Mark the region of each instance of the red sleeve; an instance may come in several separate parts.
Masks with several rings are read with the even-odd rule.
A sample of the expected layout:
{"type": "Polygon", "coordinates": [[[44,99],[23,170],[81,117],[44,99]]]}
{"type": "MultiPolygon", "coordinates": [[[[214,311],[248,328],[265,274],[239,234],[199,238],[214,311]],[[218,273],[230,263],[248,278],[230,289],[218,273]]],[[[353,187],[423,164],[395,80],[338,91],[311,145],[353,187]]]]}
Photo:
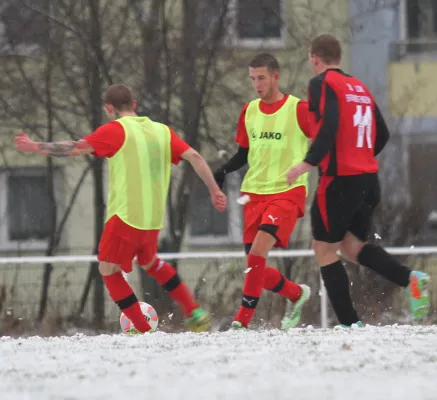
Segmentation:
{"type": "Polygon", "coordinates": [[[176,165],[182,160],[181,155],[183,153],[189,149],[190,149],[190,146],[182,139],[178,136],[174,130],[169,127],[171,134],[171,142],[170,140],[171,151],[172,163],[176,165]]]}
{"type": "Polygon", "coordinates": [[[246,128],[245,121],[245,115],[249,104],[246,104],[243,108],[240,114],[237,127],[236,137],[235,141],[239,144],[239,146],[246,148],[249,148],[249,140],[246,128]]]}
{"type": "Polygon", "coordinates": [[[86,141],[93,147],[94,151],[92,154],[98,157],[111,157],[121,148],[123,144],[125,139],[125,135],[123,127],[120,123],[115,121],[112,121],[108,123],[103,125],[97,129],[91,134],[82,139],[86,141]]]}
{"type": "Polygon", "coordinates": [[[309,117],[310,117],[309,112],[309,106],[308,102],[301,100],[297,105],[296,111],[298,123],[300,128],[305,135],[306,137],[311,138],[310,120],[309,117]]]}

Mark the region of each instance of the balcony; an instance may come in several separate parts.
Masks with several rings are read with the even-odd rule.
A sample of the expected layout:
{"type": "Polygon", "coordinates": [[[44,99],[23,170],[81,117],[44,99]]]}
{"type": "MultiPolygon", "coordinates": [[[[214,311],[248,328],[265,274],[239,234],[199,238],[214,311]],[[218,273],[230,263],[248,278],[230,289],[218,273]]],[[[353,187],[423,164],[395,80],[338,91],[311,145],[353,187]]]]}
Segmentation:
{"type": "Polygon", "coordinates": [[[390,45],[390,60],[393,62],[425,60],[437,60],[437,39],[411,39],[411,40],[392,42],[390,45]]]}

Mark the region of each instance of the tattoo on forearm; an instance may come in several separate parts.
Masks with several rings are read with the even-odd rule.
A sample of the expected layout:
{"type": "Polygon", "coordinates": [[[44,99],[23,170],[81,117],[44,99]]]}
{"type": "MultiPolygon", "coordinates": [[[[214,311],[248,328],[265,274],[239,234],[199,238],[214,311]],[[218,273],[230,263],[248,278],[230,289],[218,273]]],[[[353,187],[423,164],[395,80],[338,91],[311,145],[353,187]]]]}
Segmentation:
{"type": "Polygon", "coordinates": [[[76,148],[78,142],[70,141],[69,142],[47,143],[39,143],[39,150],[44,150],[44,154],[49,156],[62,158],[63,157],[67,157],[71,155],[70,152],[76,148]]]}

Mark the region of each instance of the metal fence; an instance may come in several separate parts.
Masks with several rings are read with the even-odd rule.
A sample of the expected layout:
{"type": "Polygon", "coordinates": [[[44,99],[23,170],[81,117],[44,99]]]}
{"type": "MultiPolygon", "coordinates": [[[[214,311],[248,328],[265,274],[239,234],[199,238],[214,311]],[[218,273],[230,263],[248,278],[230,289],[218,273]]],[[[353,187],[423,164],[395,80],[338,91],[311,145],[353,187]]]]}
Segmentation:
{"type": "MultiPolygon", "coordinates": [[[[90,262],[98,261],[95,256],[58,256],[54,257],[14,257],[0,258],[0,331],[5,332],[21,325],[21,332],[29,331],[38,314],[42,290],[44,263],[50,263],[53,267],[48,293],[46,319],[55,325],[81,322],[82,327],[93,321],[93,291],[89,293],[85,308],[81,308],[90,262]]],[[[245,268],[245,254],[241,251],[213,252],[160,253],[162,259],[178,262],[179,273],[187,282],[201,304],[211,311],[216,330],[227,325],[240,304],[245,268]]],[[[363,320],[372,323],[409,323],[408,304],[402,288],[398,288],[364,268],[350,265],[348,271],[350,277],[352,296],[363,320]]],[[[319,327],[329,327],[336,322],[328,301],[313,254],[312,250],[271,251],[269,258],[270,264],[284,271],[282,260],[292,260],[292,266],[285,275],[299,283],[308,283],[312,289],[312,298],[304,314],[302,323],[319,327]]],[[[145,287],[141,279],[143,272],[139,269],[126,276],[138,297],[153,304],[160,313],[161,327],[170,330],[178,329],[181,322],[179,313],[156,287],[150,284],[145,287]],[[170,308],[163,308],[161,303],[170,304],[170,308]]],[[[387,248],[392,254],[402,257],[403,261],[413,269],[423,270],[431,275],[433,282],[437,282],[437,270],[434,265],[437,258],[437,247],[419,247],[415,248],[387,248]]],[[[285,300],[276,295],[266,292],[260,302],[253,324],[278,327],[285,308],[285,300]]],[[[105,329],[117,331],[120,312],[105,291],[105,329]]],[[[432,312],[428,323],[436,321],[437,293],[431,289],[432,312]]]]}

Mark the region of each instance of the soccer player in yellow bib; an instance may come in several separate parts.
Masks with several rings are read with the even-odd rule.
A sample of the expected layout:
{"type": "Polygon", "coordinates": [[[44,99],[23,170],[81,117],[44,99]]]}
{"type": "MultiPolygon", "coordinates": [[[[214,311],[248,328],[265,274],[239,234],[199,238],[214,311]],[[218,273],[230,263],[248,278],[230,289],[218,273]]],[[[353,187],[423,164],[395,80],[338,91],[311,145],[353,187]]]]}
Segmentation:
{"type": "Polygon", "coordinates": [[[162,229],[171,172],[171,163],[176,164],[183,159],[188,161],[209,189],[213,204],[220,212],[226,208],[226,198],[216,183],[211,171],[203,158],[166,125],[155,122],[146,117],[138,117],[135,112],[136,104],[129,89],[125,85],[116,84],[107,89],[104,100],[105,110],[111,122],[101,126],[95,132],[79,141],[69,141],[50,143],[41,143],[35,142],[22,132],[15,139],[17,150],[56,157],[65,157],[82,155],[91,153],[98,157],[106,157],[109,163],[109,189],[106,222],[99,246],[99,269],[111,297],[128,318],[133,322],[137,332],[149,332],[151,328],[141,310],[139,302],[132,289],[122,275],[122,271],[129,273],[132,269],[132,261],[136,257],[139,265],[165,289],[180,306],[184,314],[187,328],[193,331],[203,331],[209,328],[210,316],[208,312],[200,308],[187,286],[181,279],[173,267],[156,256],[159,230],[162,229]]]}
{"type": "Polygon", "coordinates": [[[247,262],[248,267],[245,279],[241,306],[232,324],[232,329],[247,328],[253,316],[263,288],[279,294],[288,299],[286,312],[282,321],[282,329],[286,330],[297,325],[300,319],[302,308],[310,296],[310,288],[305,285],[299,285],[287,279],[275,268],[265,265],[268,252],[274,247],[288,247],[289,240],[298,218],[304,215],[307,187],[307,175],[302,176],[290,189],[287,183],[286,175],[289,168],[303,160],[308,148],[308,105],[294,96],[282,93],[278,87],[280,67],[276,58],[269,54],[259,54],[253,58],[249,64],[249,74],[259,99],[252,101],[244,107],[239,117],[236,140],[239,145],[238,151],[229,161],[216,171],[214,175],[219,186],[223,186],[226,174],[236,171],[248,163],[249,168],[244,178],[241,189],[243,197],[249,200],[244,206],[244,227],[243,240],[248,257],[247,262]]]}

